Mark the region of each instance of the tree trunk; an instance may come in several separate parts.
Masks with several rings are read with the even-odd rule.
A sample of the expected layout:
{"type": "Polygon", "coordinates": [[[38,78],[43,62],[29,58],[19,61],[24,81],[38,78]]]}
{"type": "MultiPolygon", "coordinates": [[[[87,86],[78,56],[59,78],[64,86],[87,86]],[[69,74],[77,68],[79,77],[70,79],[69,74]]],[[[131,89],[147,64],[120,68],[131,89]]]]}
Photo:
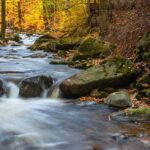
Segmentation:
{"type": "Polygon", "coordinates": [[[46,0],[42,0],[43,4],[43,17],[45,29],[46,32],[49,28],[49,23],[48,19],[47,12],[46,0]]]}
{"type": "Polygon", "coordinates": [[[19,0],[18,5],[18,14],[19,26],[21,32],[22,29],[22,15],[21,6],[21,2],[19,0]]]}
{"type": "Polygon", "coordinates": [[[1,20],[2,18],[1,23],[1,33],[2,39],[5,39],[6,25],[6,4],[5,0],[1,0],[1,20]]]}

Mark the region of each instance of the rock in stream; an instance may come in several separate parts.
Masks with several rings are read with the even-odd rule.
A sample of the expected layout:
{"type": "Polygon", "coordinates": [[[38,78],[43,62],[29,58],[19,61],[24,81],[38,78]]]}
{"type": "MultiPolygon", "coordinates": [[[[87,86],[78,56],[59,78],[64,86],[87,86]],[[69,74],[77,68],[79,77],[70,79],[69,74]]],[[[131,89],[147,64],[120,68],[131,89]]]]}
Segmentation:
{"type": "Polygon", "coordinates": [[[60,88],[63,93],[66,97],[77,97],[86,95],[94,89],[98,88],[103,90],[104,88],[111,87],[119,87],[127,85],[135,80],[140,73],[140,69],[134,67],[134,65],[130,60],[123,58],[117,57],[119,58],[114,58],[110,60],[105,61],[100,65],[90,68],[65,80],[65,81],[61,83],[60,88]]]}
{"type": "Polygon", "coordinates": [[[20,90],[19,94],[20,96],[25,98],[40,97],[44,91],[46,89],[50,87],[53,83],[53,79],[51,77],[40,75],[42,76],[36,76],[28,78],[24,80],[20,83],[20,90]]]}

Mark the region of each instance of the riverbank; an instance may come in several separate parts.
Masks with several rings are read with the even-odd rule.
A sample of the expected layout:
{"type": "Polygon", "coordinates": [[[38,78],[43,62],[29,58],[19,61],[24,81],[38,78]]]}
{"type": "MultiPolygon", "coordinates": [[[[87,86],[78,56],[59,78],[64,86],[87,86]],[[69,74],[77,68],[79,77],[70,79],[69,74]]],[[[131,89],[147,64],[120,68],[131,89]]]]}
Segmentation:
{"type": "MultiPolygon", "coordinates": [[[[125,91],[129,97],[131,104],[123,107],[128,107],[132,106],[132,108],[150,108],[149,93],[150,86],[149,81],[150,76],[149,69],[150,64],[149,57],[150,33],[146,32],[139,40],[137,47],[134,51],[134,55],[129,58],[124,57],[121,53],[116,53],[116,47],[114,44],[103,41],[96,33],[89,35],[86,37],[79,37],[55,38],[51,35],[46,35],[39,38],[31,48],[34,50],[39,49],[44,50],[55,53],[55,60],[50,61],[50,64],[61,65],[68,65],[74,68],[84,69],[86,70],[62,82],[60,88],[65,97],[75,97],[82,101],[93,101],[97,103],[105,103],[105,102],[111,94],[116,94],[119,92],[125,91]]],[[[124,96],[118,100],[119,95],[112,99],[114,107],[118,107],[115,101],[120,104],[128,99],[126,96],[124,96]]],[[[113,105],[108,103],[107,103],[109,105],[113,105]]]]}

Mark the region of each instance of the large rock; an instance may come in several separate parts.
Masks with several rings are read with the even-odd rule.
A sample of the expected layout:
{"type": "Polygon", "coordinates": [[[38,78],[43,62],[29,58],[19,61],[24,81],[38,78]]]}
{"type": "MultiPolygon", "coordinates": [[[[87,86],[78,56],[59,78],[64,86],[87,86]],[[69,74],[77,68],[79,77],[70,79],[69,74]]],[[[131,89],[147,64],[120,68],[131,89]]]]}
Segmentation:
{"type": "Polygon", "coordinates": [[[119,91],[121,92],[115,92],[111,94],[106,98],[105,103],[109,105],[110,106],[122,108],[126,107],[130,107],[131,105],[131,100],[128,93],[124,91],[119,91]]]}
{"type": "Polygon", "coordinates": [[[100,65],[87,69],[87,70],[73,76],[61,83],[60,88],[63,93],[66,97],[76,97],[86,95],[91,91],[96,88],[101,89],[103,90],[104,88],[111,87],[118,87],[122,86],[127,85],[137,78],[136,77],[140,74],[140,70],[135,67],[131,61],[124,58],[118,57],[104,62],[100,65]]]}
{"type": "Polygon", "coordinates": [[[21,97],[28,98],[36,97],[40,97],[44,91],[44,90],[48,88],[52,85],[53,81],[51,77],[43,76],[33,76],[35,77],[28,78],[24,80],[20,83],[20,90],[19,94],[21,97]]]}
{"type": "Polygon", "coordinates": [[[114,50],[115,46],[113,44],[106,42],[104,42],[100,39],[92,37],[89,37],[87,38],[81,42],[80,46],[79,47],[78,52],[73,58],[73,60],[85,60],[89,58],[98,57],[102,58],[107,56],[114,50]]]}
{"type": "Polygon", "coordinates": [[[0,81],[0,97],[7,93],[7,90],[5,89],[7,89],[5,84],[3,80],[1,78],[0,81]]]}
{"type": "Polygon", "coordinates": [[[32,50],[43,50],[47,51],[56,52],[59,50],[66,50],[73,49],[77,46],[79,46],[81,40],[82,39],[78,37],[66,38],[59,38],[59,39],[52,37],[54,36],[47,35],[43,35],[45,36],[41,36],[39,39],[38,38],[35,42],[31,47],[32,50]]]}

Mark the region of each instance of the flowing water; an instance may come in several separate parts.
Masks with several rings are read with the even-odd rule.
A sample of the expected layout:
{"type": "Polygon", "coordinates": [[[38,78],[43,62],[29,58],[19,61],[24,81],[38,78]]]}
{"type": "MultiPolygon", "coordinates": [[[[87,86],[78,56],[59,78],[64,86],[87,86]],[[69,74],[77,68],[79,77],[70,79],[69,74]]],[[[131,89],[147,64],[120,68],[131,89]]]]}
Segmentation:
{"type": "Polygon", "coordinates": [[[109,115],[117,110],[108,107],[103,105],[97,105],[94,103],[86,103],[74,102],[77,100],[65,100],[58,97],[59,90],[58,87],[59,83],[66,78],[80,71],[76,69],[72,69],[64,65],[50,65],[49,63],[52,58],[53,60],[53,54],[40,51],[32,51],[27,47],[35,41],[38,36],[34,35],[30,37],[21,34],[23,43],[19,46],[10,46],[0,47],[0,78],[4,79],[9,89],[9,96],[0,98],[0,150],[146,150],[150,149],[150,124],[145,124],[133,123],[113,121],[109,120],[109,115]],[[42,74],[50,75],[55,79],[56,83],[52,91],[51,98],[44,98],[46,95],[42,98],[30,99],[22,99],[18,97],[19,89],[17,83],[25,78],[42,74]]]}

